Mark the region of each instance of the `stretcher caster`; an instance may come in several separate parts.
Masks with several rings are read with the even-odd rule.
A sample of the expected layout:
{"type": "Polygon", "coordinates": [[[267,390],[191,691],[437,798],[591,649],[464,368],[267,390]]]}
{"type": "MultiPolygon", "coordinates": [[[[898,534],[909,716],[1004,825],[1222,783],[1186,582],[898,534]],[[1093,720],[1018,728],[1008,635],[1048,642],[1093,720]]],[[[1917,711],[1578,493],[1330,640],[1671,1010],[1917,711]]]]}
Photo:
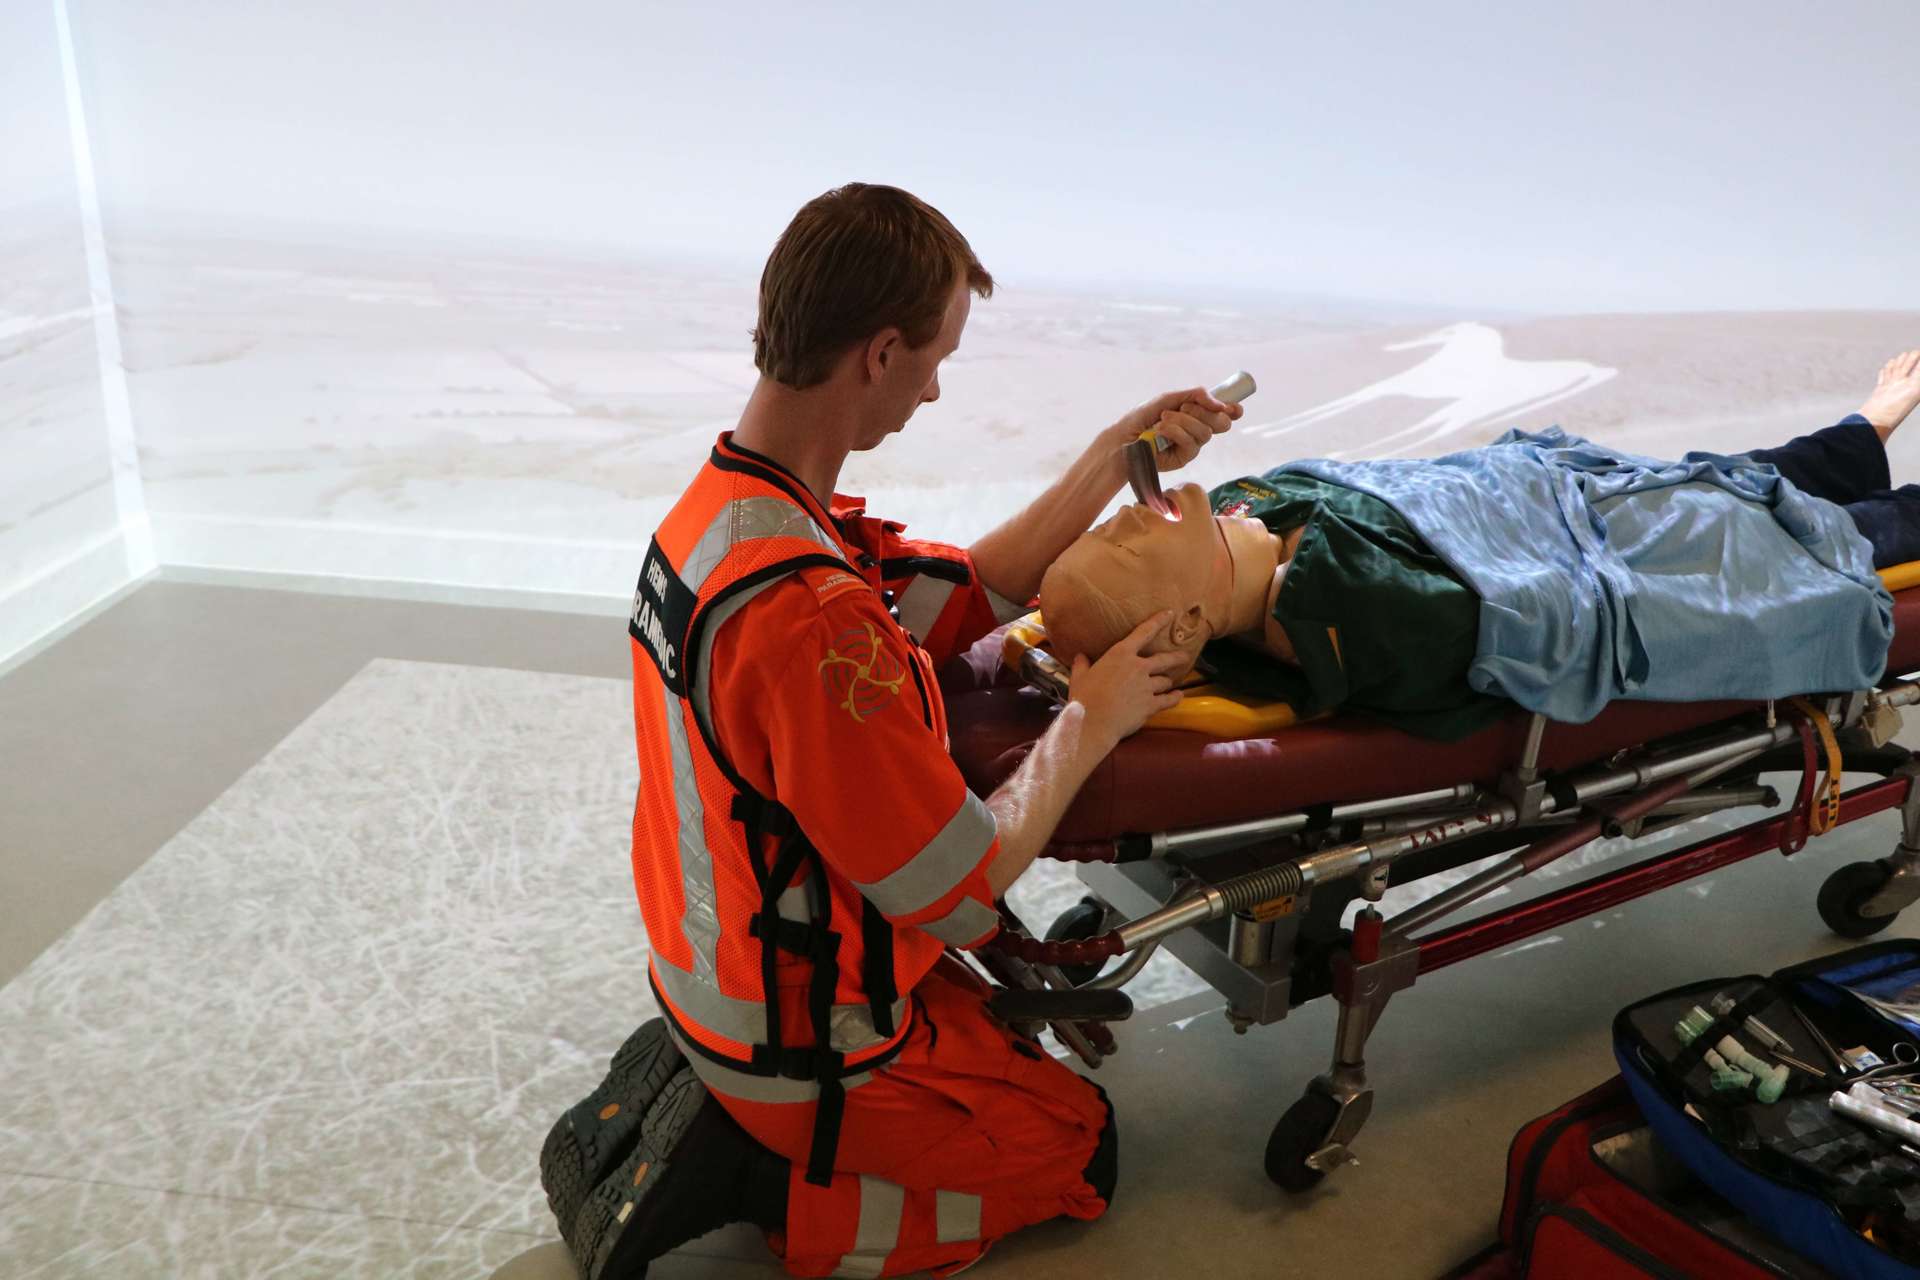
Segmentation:
{"type": "Polygon", "coordinates": [[[1313,1084],[1280,1118],[1270,1136],[1265,1155],[1265,1168],[1270,1179],[1289,1193],[1302,1193],[1316,1187],[1332,1169],[1357,1162],[1348,1145],[1364,1123],[1371,1108],[1371,1089],[1342,1090],[1344,1098],[1328,1091],[1328,1082],[1324,1077],[1313,1084]]]}
{"type": "MultiPolygon", "coordinates": [[[[1107,906],[1091,896],[1087,896],[1055,918],[1045,935],[1047,941],[1085,941],[1106,932],[1108,913],[1107,906]]],[[[1080,986],[1098,976],[1104,963],[1060,965],[1060,971],[1074,986],[1080,986]]]]}
{"type": "Polygon", "coordinates": [[[1325,1171],[1308,1164],[1308,1160],[1325,1146],[1339,1113],[1338,1105],[1331,1097],[1310,1089],[1284,1113],[1272,1131],[1265,1152],[1265,1167],[1268,1177],[1284,1190],[1294,1193],[1305,1192],[1318,1185],[1325,1178],[1325,1171]]]}
{"type": "Polygon", "coordinates": [[[1894,922],[1899,911],[1879,915],[1875,900],[1893,877],[1893,870],[1884,859],[1851,863],[1839,868],[1826,879],[1818,893],[1816,904],[1821,919],[1833,932],[1850,939],[1864,939],[1882,931],[1894,922]]]}

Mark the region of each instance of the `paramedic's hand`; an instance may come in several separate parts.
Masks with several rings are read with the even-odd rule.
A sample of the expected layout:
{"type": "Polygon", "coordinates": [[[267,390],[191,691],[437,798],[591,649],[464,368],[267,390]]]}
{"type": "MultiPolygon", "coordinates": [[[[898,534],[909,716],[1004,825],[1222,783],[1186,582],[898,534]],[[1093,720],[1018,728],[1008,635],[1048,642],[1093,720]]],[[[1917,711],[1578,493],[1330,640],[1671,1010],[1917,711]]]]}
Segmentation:
{"type": "Polygon", "coordinates": [[[1156,427],[1170,445],[1157,456],[1160,471],[1176,470],[1190,464],[1213,435],[1229,430],[1232,422],[1243,414],[1243,406],[1217,400],[1202,386],[1169,392],[1144,403],[1127,413],[1102,435],[1101,446],[1118,461],[1120,482],[1125,483],[1124,461],[1118,459],[1118,452],[1150,427],[1156,427]]]}
{"type": "Polygon", "coordinates": [[[1145,657],[1141,652],[1174,616],[1165,610],[1144,621],[1095,662],[1089,663],[1084,655],[1075,656],[1070,677],[1070,701],[1083,705],[1091,732],[1115,745],[1138,730],[1150,715],[1178,704],[1183,697],[1168,673],[1189,665],[1187,656],[1175,650],[1145,657]]]}

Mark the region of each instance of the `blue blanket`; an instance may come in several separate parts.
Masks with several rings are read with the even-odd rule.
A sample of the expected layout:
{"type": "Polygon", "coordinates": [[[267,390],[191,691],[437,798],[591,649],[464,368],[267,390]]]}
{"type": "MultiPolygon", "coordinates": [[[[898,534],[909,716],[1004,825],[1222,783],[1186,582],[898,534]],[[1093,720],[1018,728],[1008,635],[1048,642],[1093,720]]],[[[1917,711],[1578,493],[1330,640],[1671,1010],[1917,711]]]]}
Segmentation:
{"type": "Polygon", "coordinates": [[[1892,601],[1873,570],[1870,548],[1841,508],[1800,491],[1771,467],[1743,457],[1694,452],[1673,463],[1612,451],[1555,428],[1536,433],[1511,431],[1490,446],[1433,459],[1359,462],[1301,461],[1283,467],[1374,495],[1396,509],[1482,598],[1477,655],[1468,675],[1471,686],[1562,721],[1589,721],[1613,698],[1660,700],[1761,699],[1868,687],[1881,676],[1892,631],[1892,601]]]}

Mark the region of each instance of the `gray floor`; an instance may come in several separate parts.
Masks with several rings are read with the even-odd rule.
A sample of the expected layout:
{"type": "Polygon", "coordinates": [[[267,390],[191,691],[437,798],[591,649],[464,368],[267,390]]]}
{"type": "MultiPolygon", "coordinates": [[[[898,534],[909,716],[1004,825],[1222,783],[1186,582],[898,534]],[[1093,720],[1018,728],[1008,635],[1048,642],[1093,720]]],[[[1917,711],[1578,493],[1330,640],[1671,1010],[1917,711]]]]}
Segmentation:
{"type": "MultiPolygon", "coordinates": [[[[246,921],[253,935],[207,978],[197,1009],[220,1005],[259,968],[268,991],[337,977],[340,953],[315,951],[317,974],[270,976],[296,950],[272,917],[205,905],[231,857],[328,852],[310,833],[255,840],[246,824],[272,821],[339,834],[393,818],[379,807],[395,791],[467,801],[498,786],[459,774],[468,756],[513,770],[537,738],[543,746],[519,798],[565,819],[535,833],[467,834],[459,848],[590,848],[621,802],[596,762],[625,726],[567,727],[620,706],[610,682],[490,675],[625,676],[619,620],[155,582],[0,680],[0,981],[0,1023],[9,1018],[11,1107],[0,1123],[0,1274],[152,1274],[157,1259],[194,1257],[190,1274],[400,1274],[474,1274],[540,1239],[523,1186],[506,1208],[430,1201],[422,1186],[476,1198],[485,1178],[424,1177],[446,1153],[429,1141],[330,1168],[326,1157],[376,1149],[383,1119],[405,1134],[436,1124],[459,1130],[464,1171],[523,1178],[520,1152],[565,1084],[542,1077],[544,1058],[494,1061],[487,1097],[519,1100],[512,1112],[421,1106],[421,1091],[469,1085],[412,1068],[384,1079],[378,1058],[322,1065],[296,1081],[274,1064],[286,1045],[269,1018],[241,1019],[261,1036],[252,1076],[232,1076],[232,1039],[166,1045],[166,1020],[115,1013],[140,983],[191,982],[193,949],[169,950],[170,933],[214,918],[246,921]],[[308,1106],[320,1087],[365,1093],[308,1153],[273,1119],[308,1106]],[[170,1071],[128,1077],[115,1045],[130,1029],[168,1052],[170,1071]],[[445,741],[443,724],[500,725],[486,742],[445,741]],[[440,677],[417,663],[460,664],[440,677]]],[[[1841,945],[1821,929],[1810,906],[1821,877],[1843,861],[1886,853],[1896,834],[1888,816],[1847,827],[1790,862],[1768,856],[1424,980],[1389,1009],[1370,1052],[1382,1097],[1360,1146],[1363,1162],[1306,1199],[1283,1199],[1258,1172],[1267,1127],[1327,1057],[1333,1012],[1324,1002],[1239,1039],[1207,993],[1173,1001],[1122,1028],[1123,1053],[1100,1071],[1121,1115],[1123,1181],[1114,1211],[1096,1225],[1047,1224],[1004,1242],[973,1275],[1038,1278],[1071,1266],[1099,1274],[1311,1275],[1334,1267],[1382,1277],[1431,1277],[1489,1236],[1507,1141],[1518,1124],[1608,1075],[1607,1020],[1628,1000],[1686,980],[1769,969],[1841,945]]],[[[381,880],[413,870],[369,864],[316,922],[359,921],[370,900],[409,899],[430,915],[473,887],[457,879],[381,880]]],[[[465,964],[379,984],[418,1024],[455,1027],[474,1006],[465,964]]],[[[773,1274],[756,1239],[736,1229],[654,1269],[662,1277],[773,1274]]],[[[298,896],[303,863],[281,859],[282,894],[298,896]]],[[[536,1251],[523,1274],[556,1274],[536,1251]]],[[[454,847],[419,834],[405,849],[454,847]]]]}
{"type": "Polygon", "coordinates": [[[624,632],[619,619],[155,581],[0,679],[0,895],[6,926],[0,933],[0,984],[12,978],[372,658],[390,657],[619,678],[629,671],[624,632]]]}

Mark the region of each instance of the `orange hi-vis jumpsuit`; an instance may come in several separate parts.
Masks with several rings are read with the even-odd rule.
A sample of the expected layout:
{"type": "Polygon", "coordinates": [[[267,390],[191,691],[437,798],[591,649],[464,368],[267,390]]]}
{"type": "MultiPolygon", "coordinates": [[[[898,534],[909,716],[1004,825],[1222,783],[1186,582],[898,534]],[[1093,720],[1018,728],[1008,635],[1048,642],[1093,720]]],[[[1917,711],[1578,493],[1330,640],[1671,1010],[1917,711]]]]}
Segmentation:
{"type": "Polygon", "coordinates": [[[721,435],[707,463],[661,525],[643,563],[631,624],[639,782],[631,860],[651,949],[651,983],[675,1039],[710,1091],[757,1141],[793,1162],[785,1230],[768,1236],[792,1275],[886,1276],[967,1263],[1004,1233],[1053,1216],[1098,1217],[1111,1190],[1084,1177],[1097,1150],[1112,1164],[1110,1113],[1101,1092],[985,1012],[986,985],[943,949],[983,944],[999,927],[984,869],[998,851],[995,822],[950,759],[935,666],[1019,610],[981,584],[964,549],[903,539],[901,525],[866,517],[860,500],[835,495],[831,514],[789,471],[721,435]]]}

